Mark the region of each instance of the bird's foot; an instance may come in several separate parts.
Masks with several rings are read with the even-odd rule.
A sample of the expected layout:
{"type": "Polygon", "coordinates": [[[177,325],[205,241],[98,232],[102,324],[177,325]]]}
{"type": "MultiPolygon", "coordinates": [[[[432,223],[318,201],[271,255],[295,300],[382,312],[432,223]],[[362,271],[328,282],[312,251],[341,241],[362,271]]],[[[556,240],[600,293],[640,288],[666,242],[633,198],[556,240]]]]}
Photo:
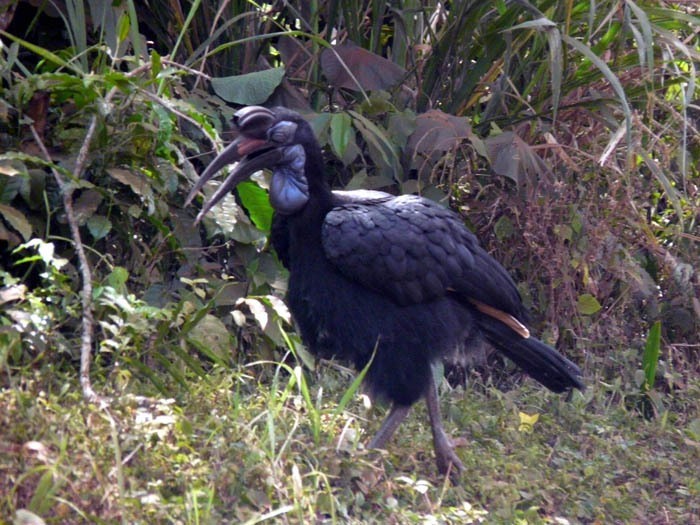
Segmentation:
{"type": "Polygon", "coordinates": [[[442,434],[439,438],[435,439],[434,447],[436,456],[436,461],[438,472],[442,475],[450,475],[451,480],[456,481],[465,469],[463,464],[455,452],[453,446],[445,434],[442,434]]]}
{"type": "Polygon", "coordinates": [[[441,420],[437,389],[434,380],[432,373],[428,379],[428,385],[425,397],[427,407],[430,420],[437,466],[439,473],[443,475],[449,475],[453,482],[457,482],[464,467],[461,461],[455,452],[452,444],[445,431],[441,420]]]}

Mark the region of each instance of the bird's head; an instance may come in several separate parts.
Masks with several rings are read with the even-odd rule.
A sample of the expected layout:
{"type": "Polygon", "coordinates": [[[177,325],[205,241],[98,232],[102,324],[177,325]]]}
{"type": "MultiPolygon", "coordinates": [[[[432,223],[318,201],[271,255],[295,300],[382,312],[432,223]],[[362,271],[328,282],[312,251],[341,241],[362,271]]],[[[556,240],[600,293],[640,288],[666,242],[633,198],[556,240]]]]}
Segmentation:
{"type": "Polygon", "coordinates": [[[270,202],[277,212],[284,214],[292,214],[300,210],[309,201],[308,156],[320,158],[320,149],[309,124],[298,114],[283,108],[269,109],[257,106],[250,106],[241,109],[234,114],[233,123],[240,135],[212,161],[202,174],[187,197],[185,204],[188,205],[206,182],[225,166],[237,162],[236,166],[212,196],[203,206],[196,219],[197,223],[219,201],[238,184],[259,170],[269,169],[273,172],[270,187],[270,202]]]}

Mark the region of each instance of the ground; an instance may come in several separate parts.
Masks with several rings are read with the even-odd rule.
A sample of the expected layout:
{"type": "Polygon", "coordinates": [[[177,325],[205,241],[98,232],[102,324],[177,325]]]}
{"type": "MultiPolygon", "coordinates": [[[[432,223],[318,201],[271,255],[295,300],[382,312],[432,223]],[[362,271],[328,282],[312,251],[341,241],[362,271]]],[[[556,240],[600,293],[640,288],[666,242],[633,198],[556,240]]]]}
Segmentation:
{"type": "Polygon", "coordinates": [[[204,377],[192,378],[188,390],[174,390],[172,399],[157,395],[149,385],[125,381],[122,392],[113,392],[109,409],[83,402],[76,378],[59,373],[49,382],[41,375],[11,378],[15,386],[0,391],[0,515],[10,520],[18,509],[26,509],[50,523],[252,523],[265,522],[298,523],[700,523],[700,481],[697,468],[700,449],[700,380],[690,384],[684,392],[665,394],[666,412],[650,420],[642,417],[629,396],[616,395],[614,385],[593,381],[585,393],[574,392],[570,399],[547,392],[530,380],[507,392],[477,382],[466,389],[441,386],[441,398],[447,428],[467,469],[456,485],[436,474],[427,414],[419,404],[385,452],[365,450],[364,445],[378,428],[387,408],[371,406],[365,396],[349,388],[353,376],[340,366],[324,364],[314,373],[271,363],[252,363],[232,369],[214,368],[204,377]]]}

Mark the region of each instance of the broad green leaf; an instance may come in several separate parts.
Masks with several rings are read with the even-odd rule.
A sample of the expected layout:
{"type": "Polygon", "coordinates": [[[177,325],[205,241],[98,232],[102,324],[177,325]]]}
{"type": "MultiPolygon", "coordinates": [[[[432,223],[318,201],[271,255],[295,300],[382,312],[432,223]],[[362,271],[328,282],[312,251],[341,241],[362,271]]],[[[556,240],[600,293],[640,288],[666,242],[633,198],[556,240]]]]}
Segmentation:
{"type": "Polygon", "coordinates": [[[417,117],[410,109],[406,109],[402,113],[392,112],[389,115],[388,126],[387,130],[391,138],[392,142],[401,148],[405,147],[409,138],[414,132],[416,128],[416,123],[417,117]]]}
{"type": "Polygon", "coordinates": [[[215,77],[211,79],[211,84],[214,91],[217,95],[228,102],[244,105],[252,105],[264,103],[268,99],[283,80],[285,72],[285,68],[275,68],[246,74],[226,77],[215,77]]]}
{"type": "Polygon", "coordinates": [[[536,149],[527,143],[514,132],[508,131],[488,137],[484,142],[493,171],[499,175],[507,177],[519,184],[528,180],[536,180],[548,174],[549,170],[548,166],[537,153],[536,149]]]}
{"type": "Polygon", "coordinates": [[[206,350],[208,354],[212,354],[217,357],[216,361],[221,361],[225,362],[232,350],[231,339],[231,335],[222,321],[217,317],[207,313],[190,331],[187,338],[190,342],[195,344],[201,350],[206,350]]]}
{"type": "Polygon", "coordinates": [[[688,424],[685,430],[686,434],[692,439],[696,441],[700,441],[700,418],[695,418],[688,424]]]}
{"type": "Polygon", "coordinates": [[[343,158],[346,150],[352,137],[352,120],[347,113],[334,113],[331,118],[330,126],[331,136],[331,145],[337,157],[343,158]]]}
{"type": "Polygon", "coordinates": [[[129,276],[128,271],[124,267],[116,266],[108,276],[107,279],[107,284],[113,288],[118,291],[123,291],[129,276]]]}
{"type": "Polygon", "coordinates": [[[577,306],[579,313],[586,315],[591,315],[597,312],[602,308],[600,304],[596,298],[592,295],[587,293],[579,296],[577,306]]]}
{"type": "Polygon", "coordinates": [[[258,185],[249,181],[244,181],[237,186],[238,195],[243,205],[248,212],[251,220],[255,226],[264,232],[268,233],[271,228],[273,209],[270,204],[268,195],[266,191],[258,185]]]}
{"type": "Polygon", "coordinates": [[[330,123],[332,114],[328,113],[317,113],[308,121],[313,130],[314,134],[319,140],[320,142],[325,143],[328,139],[328,131],[330,127],[330,123]]]}
{"type": "Polygon", "coordinates": [[[376,164],[382,165],[392,176],[397,177],[400,171],[400,162],[395,145],[391,143],[386,133],[379,128],[371,121],[359,113],[352,110],[348,112],[354,120],[354,124],[367,142],[372,154],[372,158],[376,164]]]}
{"type": "MultiPolygon", "coordinates": [[[[57,164],[44,160],[43,158],[15,151],[11,151],[0,155],[0,161],[11,160],[16,160],[28,163],[37,164],[41,166],[56,170],[67,179],[75,180],[74,179],[73,173],[59,164],[57,164]]],[[[86,181],[80,181],[81,187],[91,187],[91,185],[86,181]]],[[[1,29],[0,34],[2,34],[1,29]]]]}
{"type": "Polygon", "coordinates": [[[107,218],[103,216],[99,215],[94,215],[87,220],[87,225],[88,229],[95,240],[99,240],[103,238],[111,231],[112,225],[111,221],[107,218]]]}

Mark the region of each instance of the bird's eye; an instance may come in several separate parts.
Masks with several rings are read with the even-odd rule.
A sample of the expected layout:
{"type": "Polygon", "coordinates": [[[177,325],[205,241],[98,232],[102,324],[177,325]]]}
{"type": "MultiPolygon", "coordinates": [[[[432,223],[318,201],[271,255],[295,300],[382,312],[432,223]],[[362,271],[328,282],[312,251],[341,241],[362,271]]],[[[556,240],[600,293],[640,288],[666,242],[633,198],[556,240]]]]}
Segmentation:
{"type": "Polygon", "coordinates": [[[297,128],[297,124],[290,121],[281,121],[268,130],[268,141],[279,144],[287,144],[291,143],[295,135],[297,128]]]}

